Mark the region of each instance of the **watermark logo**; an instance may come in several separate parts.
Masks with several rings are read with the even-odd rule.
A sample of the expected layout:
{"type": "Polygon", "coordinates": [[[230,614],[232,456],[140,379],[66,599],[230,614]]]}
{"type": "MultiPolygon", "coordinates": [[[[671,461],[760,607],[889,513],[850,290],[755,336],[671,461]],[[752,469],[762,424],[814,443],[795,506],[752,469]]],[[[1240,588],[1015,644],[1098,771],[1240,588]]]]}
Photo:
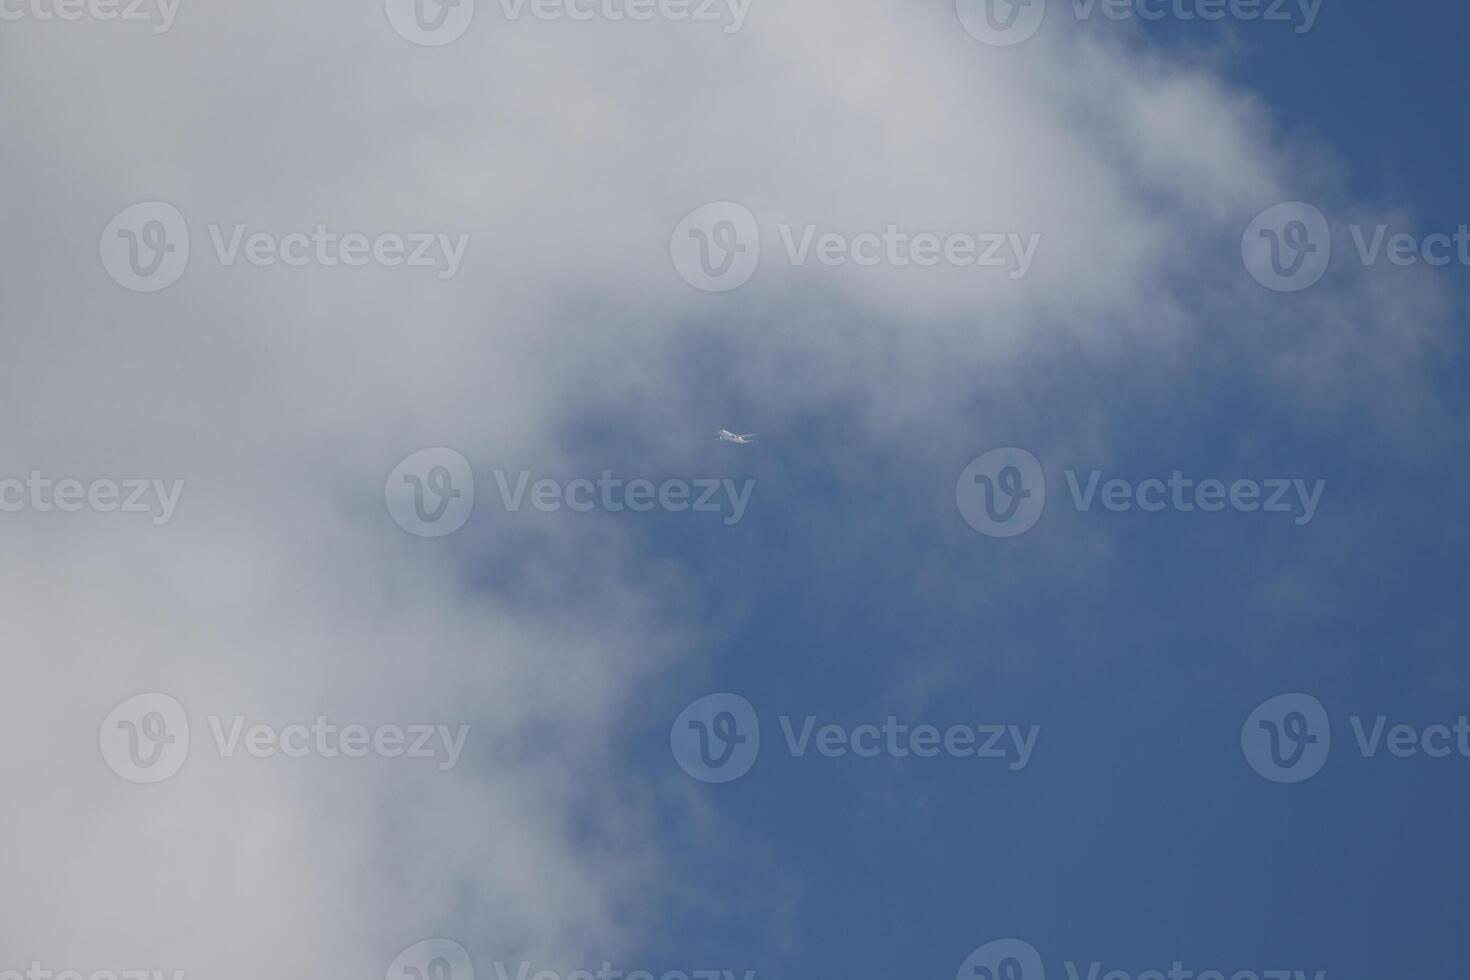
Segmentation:
{"type": "MultiPolygon", "coordinates": [[[[1200,970],[1188,967],[1180,960],[1135,972],[1117,968],[1098,960],[1092,960],[1085,963],[1069,959],[1063,962],[1066,980],[1327,980],[1327,970],[1313,972],[1297,969],[1236,970],[1211,968],[1200,970]]],[[[1035,946],[1019,939],[1002,939],[987,944],[977,949],[964,961],[956,975],[956,980],[1045,980],[1044,963],[1035,946]]]]}
{"type": "Polygon", "coordinates": [[[967,957],[957,972],[955,980],[1045,980],[1045,969],[1040,953],[1030,944],[1020,939],[1003,939],[990,942],[978,948],[967,957]]]}
{"type": "MultiPolygon", "coordinates": [[[[1070,0],[1064,9],[1080,22],[1089,22],[1098,16],[1113,22],[1138,21],[1153,23],[1168,20],[1184,23],[1234,21],[1292,24],[1296,34],[1306,34],[1315,26],[1323,0],[1070,0]]],[[[1046,11],[1046,0],[957,0],[957,13],[964,28],[974,38],[992,46],[1007,47],[1029,40],[1041,27],[1046,11]]]]}
{"type": "Polygon", "coordinates": [[[1072,502],[1078,512],[1090,512],[1097,501],[1105,510],[1115,513],[1159,513],[1170,510],[1183,513],[1218,513],[1226,511],[1291,515],[1295,526],[1304,526],[1313,522],[1326,487],[1326,480],[1274,478],[1262,480],[1240,479],[1230,482],[1220,479],[1193,479],[1176,469],[1168,479],[1154,478],[1136,481],[1124,478],[1103,479],[1103,470],[1092,469],[1084,482],[1078,479],[1078,470],[1068,469],[1065,474],[1072,502]]]}
{"type": "Polygon", "coordinates": [[[116,283],[134,292],[149,293],[168,288],[182,277],[189,262],[190,244],[187,222],[177,208],[164,202],[152,201],[133,205],[116,214],[103,230],[100,241],[100,255],[104,268],[116,283]]]}
{"type": "Polygon", "coordinates": [[[434,760],[438,771],[447,772],[456,768],[471,728],[466,723],[453,727],[443,724],[384,724],[373,726],[352,723],[339,725],[320,715],[310,723],[293,723],[278,727],[264,723],[248,724],[244,715],[233,715],[227,728],[223,716],[209,715],[208,722],[216,750],[222,759],[234,759],[242,748],[248,756],[257,759],[283,758],[297,760],[315,756],[324,759],[362,759],[371,756],[386,759],[434,760]]]}
{"type": "MultiPolygon", "coordinates": [[[[440,281],[454,278],[462,266],[471,237],[468,233],[418,232],[387,232],[371,235],[355,232],[337,232],[320,223],[311,230],[280,234],[250,230],[244,222],[226,226],[214,222],[206,227],[213,254],[221,268],[233,268],[243,263],[256,268],[286,267],[361,268],[370,266],[435,270],[440,281]]],[[[139,292],[153,292],[166,288],[181,279],[190,259],[190,234],[184,215],[172,206],[161,202],[144,202],[121,211],[104,229],[99,246],[102,262],[109,275],[123,287],[139,292]]]]}
{"type": "Polygon", "coordinates": [[[1110,969],[1101,961],[1094,960],[1087,963],[1085,973],[1076,961],[1069,960],[1064,963],[1067,980],[1327,980],[1327,970],[1310,972],[1298,969],[1233,970],[1229,969],[1205,969],[1197,972],[1176,960],[1167,968],[1159,967],[1133,972],[1115,967],[1110,969]]]}
{"type": "Polygon", "coordinates": [[[730,693],[719,693],[704,697],[687,706],[675,720],[670,735],[671,748],[677,764],[691,777],[706,783],[726,783],[744,776],[755,763],[760,749],[760,724],[753,707],[744,697],[730,693]]]}
{"type": "MultiPolygon", "coordinates": [[[[1025,769],[1033,755],[1041,729],[1041,725],[987,724],[956,724],[943,728],[930,724],[909,725],[891,714],[883,722],[852,725],[833,723],[820,724],[815,714],[797,718],[782,714],[778,719],[784,748],[793,760],[817,756],[823,759],[932,758],[983,759],[1003,761],[1012,773],[1025,769]]],[[[754,764],[760,747],[760,722],[751,704],[740,696],[728,693],[708,696],[689,705],[676,720],[671,731],[671,744],[676,761],[689,775],[704,782],[728,782],[746,774],[754,764]]]]}
{"type": "Polygon", "coordinates": [[[581,22],[597,19],[615,23],[624,21],[647,22],[656,19],[671,21],[722,24],[724,33],[735,34],[742,30],[753,0],[499,0],[507,21],[518,21],[527,8],[537,20],[549,21],[567,20],[581,22]]]}
{"type": "Polygon", "coordinates": [[[513,973],[507,963],[497,961],[493,964],[496,980],[755,980],[757,971],[749,970],[738,973],[732,970],[712,969],[672,970],[662,971],[643,969],[626,970],[614,967],[611,961],[605,961],[595,970],[585,968],[572,970],[564,974],[553,969],[536,969],[534,964],[524,961],[516,965],[513,973]]]}
{"type": "MultiPolygon", "coordinates": [[[[1310,205],[1291,203],[1270,208],[1254,220],[1242,239],[1242,254],[1247,270],[1259,283],[1277,292],[1296,292],[1314,286],[1326,272],[1332,258],[1332,231],[1326,216],[1310,205]]],[[[1389,223],[1383,222],[1370,226],[1355,222],[1347,226],[1353,245],[1353,255],[1364,269],[1385,262],[1401,269],[1421,265],[1437,268],[1452,266],[1470,267],[1470,225],[1461,224],[1456,231],[1420,235],[1409,232],[1394,232],[1389,223]]]]}
{"type": "MultiPolygon", "coordinates": [[[[814,264],[830,269],[851,268],[931,269],[941,267],[1001,272],[1013,281],[1026,277],[1036,259],[1043,237],[1038,233],[949,231],[945,232],[915,231],[890,222],[881,229],[852,234],[820,228],[819,224],[783,222],[776,226],[785,260],[795,269],[814,264]]],[[[761,256],[761,232],[756,216],[743,206],[732,202],[715,202],[694,210],[679,223],[672,236],[670,247],[675,270],[689,284],[706,292],[724,292],[740,287],[754,275],[761,256]]]]}
{"type": "Polygon", "coordinates": [[[956,484],[955,500],[962,517],[976,531],[991,537],[1008,538],[1022,534],[1034,527],[1044,511],[1046,496],[1046,478],[1039,460],[1027,450],[1015,448],[1003,448],[990,451],[972,461],[962,472],[956,484]]]}
{"type": "MultiPolygon", "coordinates": [[[[1092,469],[1082,476],[1077,468],[1064,470],[1069,499],[1078,513],[1089,513],[1099,504],[1110,513],[1159,513],[1170,510],[1182,513],[1217,513],[1226,511],[1291,515],[1295,526],[1306,526],[1314,520],[1326,488],[1326,480],[1283,479],[1193,479],[1177,469],[1169,476],[1138,481],[1117,477],[1104,479],[1104,470],[1092,469]]],[[[991,537],[1014,537],[1033,528],[1046,503],[1046,479],[1040,462],[1026,450],[1009,448],[990,451],[969,463],[956,482],[956,503],[962,517],[974,530],[991,537]]]]}
{"type": "Polygon", "coordinates": [[[429,939],[411,945],[396,957],[385,974],[385,980],[474,980],[474,969],[469,953],[460,943],[447,939],[429,939]]]}
{"type": "Polygon", "coordinates": [[[1241,748],[1248,762],[1255,771],[1272,782],[1289,784],[1305,781],[1318,773],[1326,763],[1331,747],[1331,725],[1325,708],[1314,696],[1298,693],[1288,693],[1271,698],[1259,705],[1247,718],[1241,730],[1241,748]]]}
{"type": "MultiPolygon", "coordinates": [[[[597,20],[609,23],[663,21],[721,25],[726,35],[736,34],[744,27],[753,0],[499,0],[499,7],[507,22],[519,22],[527,14],[541,22],[584,22],[597,20]]],[[[408,41],[423,46],[442,46],[459,39],[468,31],[475,13],[475,0],[385,0],[388,18],[395,31],[408,41]]]]}
{"type": "Polygon", "coordinates": [[[444,537],[460,529],[470,518],[475,502],[475,481],[469,461],[460,453],[450,448],[438,447],[419,451],[408,456],[391,471],[385,483],[384,493],[387,510],[394,521],[407,532],[421,538],[444,537]]]}
{"type": "MultiPolygon", "coordinates": [[[[244,715],[223,716],[213,713],[206,718],[218,758],[231,761],[242,753],[254,759],[362,759],[371,756],[386,759],[432,760],[440,773],[454,769],[463,753],[471,727],[466,724],[338,724],[321,715],[309,722],[274,725],[261,722],[249,723],[244,715]]],[[[139,784],[159,783],[178,773],[190,753],[190,726],[186,711],[175,698],[158,692],[133,697],[115,707],[102,722],[98,741],[105,761],[120,777],[139,784]]]]}
{"type": "MultiPolygon", "coordinates": [[[[1332,724],[1322,703],[1310,695],[1295,693],[1272,697],[1253,711],[1242,728],[1241,745],[1248,762],[1261,776],[1278,783],[1298,783],[1310,778],[1321,770],[1332,747],[1332,724]]],[[[1390,724],[1390,716],[1351,714],[1347,720],[1353,736],[1352,744],[1363,759],[1443,759],[1455,756],[1470,760],[1470,716],[1460,715],[1452,723],[1447,721],[1422,726],[1408,723],[1390,724]]]]}
{"type": "Polygon", "coordinates": [[[182,0],[0,0],[0,21],[14,22],[28,19],[41,22],[56,20],[73,22],[85,19],[106,22],[114,21],[145,22],[152,24],[155,36],[165,34],[172,28],[182,0]]]}
{"type": "Polygon", "coordinates": [[[1399,233],[1389,236],[1390,226],[1384,222],[1373,226],[1371,237],[1362,224],[1352,224],[1350,228],[1357,257],[1364,267],[1375,265],[1386,258],[1390,264],[1402,268],[1423,264],[1438,268],[1458,264],[1463,267],[1470,266],[1470,226],[1460,225],[1455,234],[1437,233],[1421,237],[1411,233],[1399,233]]]}
{"type": "Polygon", "coordinates": [[[100,479],[85,481],[74,478],[51,478],[34,469],[26,478],[0,478],[0,513],[18,513],[28,511],[38,513],[76,513],[87,510],[97,513],[151,514],[154,526],[163,526],[170,522],[180,501],[186,481],[177,478],[171,482],[155,479],[100,479]]]}
{"type": "Polygon", "coordinates": [[[839,232],[821,232],[817,225],[809,223],[798,227],[788,223],[780,225],[779,230],[787,258],[793,267],[804,267],[811,259],[828,268],[851,266],[862,268],[885,266],[898,269],[947,267],[1001,270],[1012,280],[1024,278],[1030,270],[1041,244],[1040,233],[990,232],[983,233],[955,232],[945,234],[909,231],[890,223],[880,232],[865,232],[850,236],[839,232]]]}
{"type": "Polygon", "coordinates": [[[1315,26],[1323,0],[1070,0],[1072,11],[1079,21],[1089,21],[1097,13],[1114,22],[1136,20],[1148,22],[1171,20],[1187,23],[1202,21],[1207,22],[1236,21],[1292,24],[1295,34],[1307,34],[1315,26]]]}
{"type": "Polygon", "coordinates": [[[414,44],[427,47],[443,46],[457,40],[467,32],[474,18],[476,0],[385,0],[386,14],[391,25],[400,36],[414,44]]]}
{"type": "Polygon", "coordinates": [[[1272,207],[1258,215],[1246,229],[1241,242],[1242,259],[1250,275],[1263,286],[1276,292],[1291,293],[1308,289],[1322,279],[1330,264],[1332,253],[1331,231],[1325,215],[1313,205],[1300,202],[1289,202],[1272,207]]]}
{"type": "Polygon", "coordinates": [[[667,479],[657,484],[643,477],[625,480],[604,469],[597,479],[581,478],[563,482],[548,477],[531,482],[532,471],[522,469],[513,480],[506,471],[497,469],[493,475],[502,506],[508,512],[517,513],[528,499],[536,512],[555,513],[564,508],[575,513],[588,513],[599,509],[608,513],[648,513],[656,509],[672,513],[692,512],[723,515],[724,526],[733,526],[742,520],[757,482],[750,478],[738,484],[729,478],[667,479]]]}
{"type": "Polygon", "coordinates": [[[755,217],[745,206],[732,202],[714,202],[698,208],[685,217],[674,230],[670,244],[671,256],[675,270],[690,285],[705,292],[723,292],[735,289],[749,281],[759,266],[761,250],[760,231],[755,217]]]}
{"type": "Polygon", "coordinates": [[[105,969],[90,971],[71,969],[53,969],[33,960],[26,970],[0,968],[0,980],[184,980],[186,974],[185,970],[143,969],[105,969]]]}
{"type": "Polygon", "coordinates": [[[1038,32],[1045,18],[1047,0],[956,0],[956,13],[963,27],[975,39],[996,47],[1006,47],[1016,45],[1028,40],[1038,32]]]}
{"type": "Polygon", "coordinates": [[[439,232],[382,233],[371,236],[357,232],[339,233],[319,224],[310,232],[299,231],[279,235],[262,231],[248,232],[245,224],[237,223],[231,226],[227,237],[221,224],[211,224],[208,229],[215,256],[222,268],[233,268],[242,260],[256,268],[269,268],[278,265],[294,268],[310,266],[361,268],[371,265],[387,268],[433,269],[440,280],[453,279],[460,269],[470,241],[468,233],[450,234],[439,232]]]}
{"type": "Polygon", "coordinates": [[[118,704],[104,719],[99,730],[99,743],[102,755],[108,766],[120,777],[137,784],[153,784],[169,779],[181,769],[188,756],[190,740],[188,718],[183,706],[171,696],[160,693],[144,693],[118,704]]]}

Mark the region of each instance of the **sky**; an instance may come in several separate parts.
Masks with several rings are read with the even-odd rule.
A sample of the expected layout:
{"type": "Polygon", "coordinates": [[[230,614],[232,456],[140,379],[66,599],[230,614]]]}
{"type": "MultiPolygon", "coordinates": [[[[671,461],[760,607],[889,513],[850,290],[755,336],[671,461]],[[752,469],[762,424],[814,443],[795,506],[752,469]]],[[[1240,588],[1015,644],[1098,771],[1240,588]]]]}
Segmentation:
{"type": "Polygon", "coordinates": [[[1463,823],[1470,752],[1464,575],[1470,194],[1463,179],[1466,9],[1440,1],[1280,3],[1285,20],[1243,20],[1248,3],[805,0],[647,4],[432,1],[80,4],[0,0],[0,217],[0,508],[3,659],[0,980],[315,978],[590,980],[933,978],[940,980],[1428,980],[1457,976],[1466,956],[1463,823]]]}

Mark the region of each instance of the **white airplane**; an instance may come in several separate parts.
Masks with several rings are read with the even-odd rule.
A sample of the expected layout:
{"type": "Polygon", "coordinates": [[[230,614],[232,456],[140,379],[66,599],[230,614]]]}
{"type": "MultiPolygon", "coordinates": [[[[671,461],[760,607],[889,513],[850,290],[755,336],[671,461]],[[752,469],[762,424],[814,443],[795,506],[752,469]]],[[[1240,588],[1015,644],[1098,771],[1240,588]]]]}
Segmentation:
{"type": "Polygon", "coordinates": [[[749,444],[756,436],[756,434],[736,434],[724,429],[720,429],[717,434],[717,440],[740,444],[749,444]]]}

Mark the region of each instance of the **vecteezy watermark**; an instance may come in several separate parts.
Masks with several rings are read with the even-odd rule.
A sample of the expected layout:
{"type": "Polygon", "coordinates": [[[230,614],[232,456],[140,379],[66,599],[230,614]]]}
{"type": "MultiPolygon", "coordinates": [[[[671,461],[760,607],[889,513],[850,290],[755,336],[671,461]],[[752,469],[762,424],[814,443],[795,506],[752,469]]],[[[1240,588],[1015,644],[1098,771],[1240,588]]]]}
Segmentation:
{"type": "Polygon", "coordinates": [[[1297,969],[1205,969],[1197,971],[1176,960],[1167,968],[1155,968],[1132,972],[1116,968],[1106,969],[1103,961],[1089,961],[1084,973],[1073,960],[1065,963],[1068,980],[1327,980],[1327,970],[1308,971],[1297,969]]]}
{"type": "Polygon", "coordinates": [[[390,472],[384,487],[385,501],[390,517],[407,532],[421,538],[434,538],[449,535],[462,528],[473,512],[475,500],[475,482],[470,462],[460,453],[450,448],[438,447],[416,452],[403,460],[390,472]]]}
{"type": "MultiPolygon", "coordinates": [[[[461,267],[470,239],[468,233],[416,232],[387,232],[371,235],[355,232],[338,232],[318,223],[311,231],[301,230],[281,234],[251,229],[242,222],[227,226],[214,222],[207,229],[214,257],[222,268],[234,268],[242,262],[256,268],[313,266],[359,268],[370,266],[436,270],[438,280],[452,279],[461,267]]],[[[114,281],[135,292],[154,292],[171,286],[183,276],[191,255],[191,239],[187,222],[177,208],[162,202],[144,202],[119,211],[104,228],[99,245],[103,266],[114,281]]]]}
{"type": "Polygon", "coordinates": [[[118,212],[105,227],[100,238],[100,255],[104,268],[117,283],[135,292],[154,292],[171,286],[181,278],[188,264],[190,245],[187,223],[180,212],[170,204],[155,201],[137,204],[118,212]]]}
{"type": "Polygon", "coordinates": [[[233,715],[227,725],[220,715],[209,715],[208,722],[220,758],[233,759],[241,749],[255,759],[286,758],[360,759],[374,756],[385,759],[434,760],[438,771],[446,772],[456,768],[471,726],[463,723],[453,727],[442,724],[338,724],[319,714],[309,723],[294,723],[278,726],[258,722],[247,726],[244,715],[233,715]]]}
{"type": "Polygon", "coordinates": [[[26,969],[0,969],[0,980],[184,980],[185,970],[143,969],[101,969],[97,970],[53,969],[44,966],[38,961],[32,961],[26,969]]]}
{"type": "Polygon", "coordinates": [[[436,938],[420,941],[410,946],[398,955],[390,965],[385,975],[385,980],[474,980],[474,967],[468,951],[459,943],[453,940],[436,938]]]}
{"type": "Polygon", "coordinates": [[[155,479],[98,479],[85,481],[73,478],[52,478],[34,470],[24,479],[13,477],[0,478],[0,512],[77,513],[86,510],[98,513],[151,514],[154,526],[166,525],[173,518],[184,488],[184,480],[176,479],[171,482],[155,479]]]}
{"type": "MultiPolygon", "coordinates": [[[[807,714],[798,721],[788,714],[778,717],[784,747],[792,758],[820,757],[824,759],[931,758],[940,757],[1003,760],[1010,771],[1020,771],[1029,764],[1042,726],[1004,724],[909,725],[891,714],[884,721],[850,726],[835,723],[819,724],[817,716],[807,714]]],[[[726,783],[745,775],[755,763],[761,745],[761,724],[751,703],[737,694],[723,693],[706,696],[690,704],[677,716],[669,735],[674,760],[689,776],[706,783],[726,783]]]]}
{"type": "MultiPolygon", "coordinates": [[[[739,483],[728,478],[666,479],[659,482],[643,478],[624,479],[605,469],[595,478],[578,478],[565,481],[545,477],[537,479],[529,469],[512,473],[498,468],[492,474],[501,506],[509,513],[519,512],[527,503],[539,513],[648,512],[720,514],[726,527],[740,523],[747,510],[757,481],[751,478],[739,483]]],[[[401,461],[390,473],[383,488],[389,516],[402,528],[417,537],[434,538],[452,534],[466,524],[476,504],[476,483],[470,462],[456,450],[441,447],[418,451],[401,461]]]]}
{"type": "Polygon", "coordinates": [[[640,969],[626,970],[614,967],[610,961],[604,961],[596,970],[586,969],[576,969],[563,973],[550,969],[536,969],[534,964],[524,961],[515,965],[513,973],[510,965],[497,960],[493,965],[495,973],[495,980],[755,980],[756,970],[747,970],[740,973],[731,970],[711,969],[677,970],[654,970],[640,969]]]}
{"type": "Polygon", "coordinates": [[[1000,939],[988,943],[974,950],[961,965],[956,974],[956,980],[1045,980],[1044,964],[1038,951],[1030,944],[1020,939],[1000,939]]]}
{"type": "MultiPolygon", "coordinates": [[[[1194,479],[1175,469],[1168,478],[1150,478],[1137,481],[1116,477],[1104,479],[1104,471],[1092,468],[1083,478],[1075,468],[1063,472],[1073,507],[1080,513],[1091,512],[1097,504],[1111,513],[1143,512],[1219,513],[1224,511],[1289,515],[1297,527],[1312,523],[1326,487],[1326,480],[1280,479],[1194,479]]],[[[1048,483],[1038,458],[1022,448],[993,449],[972,461],[960,474],[955,487],[956,505],[962,517],[974,530],[991,537],[1006,538],[1024,533],[1036,525],[1045,507],[1048,483]]]]}
{"type": "Polygon", "coordinates": [[[964,519],[976,530],[993,537],[1005,538],[1020,535],[1034,527],[1044,511],[1046,496],[1046,477],[1039,460],[1025,449],[1003,448],[991,451],[972,461],[961,474],[956,485],[956,503],[964,519]]]}
{"type": "MultiPolygon", "coordinates": [[[[656,20],[719,25],[727,35],[742,30],[753,0],[500,0],[499,5],[506,20],[515,23],[528,13],[534,19],[545,22],[585,22],[595,20],[609,22],[646,22],[656,20]]],[[[457,40],[468,31],[475,14],[476,0],[386,0],[387,17],[395,31],[406,40],[422,46],[441,46],[457,40]]]]}
{"type": "MultiPolygon", "coordinates": [[[[1269,698],[1248,715],[1241,732],[1241,747],[1249,765],[1264,778],[1279,783],[1299,783],[1316,775],[1325,765],[1332,746],[1332,725],[1326,709],[1317,698],[1299,692],[1269,698]]],[[[1405,759],[1420,757],[1442,759],[1454,756],[1470,760],[1470,716],[1460,715],[1453,721],[1441,721],[1425,725],[1403,723],[1391,724],[1390,715],[1352,715],[1348,719],[1355,748],[1364,759],[1386,758],[1405,759]]]]}
{"type": "MultiPolygon", "coordinates": [[[[1068,0],[1066,10],[1079,21],[1084,22],[1099,18],[1117,22],[1128,21],[1156,22],[1170,20],[1187,23],[1199,21],[1217,22],[1226,20],[1291,24],[1296,34],[1305,34],[1315,26],[1323,0],[1068,0]]],[[[978,40],[997,47],[1008,47],[1024,42],[1036,34],[1045,19],[1048,0],[956,0],[957,15],[966,31],[978,40]]]]}
{"type": "MultiPolygon", "coordinates": [[[[1162,965],[1135,972],[1109,967],[1104,961],[1092,960],[1085,963],[1068,959],[1063,964],[1067,980],[1327,980],[1327,970],[1309,972],[1298,969],[1228,969],[1217,968],[1195,969],[1176,959],[1166,967],[1162,965]]],[[[1021,939],[1000,939],[983,945],[970,954],[957,971],[956,980],[1045,980],[1046,972],[1042,956],[1033,945],[1021,939]]]]}
{"type": "MultiPolygon", "coordinates": [[[[895,224],[854,234],[822,229],[817,223],[778,223],[777,230],[786,262],[797,268],[813,263],[829,268],[935,268],[940,266],[998,272],[1015,281],[1029,274],[1043,237],[1039,233],[951,231],[945,232],[914,231],[895,224]]],[[[761,230],[756,216],[741,204],[726,201],[702,205],[679,222],[670,239],[672,265],[683,280],[703,292],[724,292],[740,287],[755,274],[762,253],[761,230]]]]}
{"type": "MultiPolygon", "coordinates": [[[[1326,274],[1333,256],[1333,233],[1327,217],[1317,207],[1297,201],[1268,208],[1253,220],[1242,237],[1242,257],[1247,270],[1259,283],[1276,292],[1297,292],[1314,286],[1326,274]]],[[[1385,263],[1402,268],[1423,265],[1436,268],[1452,266],[1470,267],[1470,225],[1462,224],[1454,231],[1422,235],[1395,230],[1388,222],[1371,225],[1352,223],[1347,226],[1356,260],[1365,268],[1385,263]]]]}
{"type": "Polygon", "coordinates": [[[1043,24],[1046,11],[1046,0],[956,0],[956,12],[963,27],[972,37],[996,47],[1008,47],[1022,43],[1034,36],[1043,24]]]}
{"type": "MultiPolygon", "coordinates": [[[[459,763],[470,725],[416,724],[338,724],[321,715],[308,722],[275,725],[259,722],[248,724],[245,715],[226,717],[213,713],[206,717],[215,749],[221,759],[234,759],[242,752],[255,759],[287,758],[360,759],[372,756],[387,759],[434,760],[439,772],[450,771],[459,763]]],[[[134,696],[116,706],[104,719],[99,729],[99,744],[104,760],[116,774],[131,782],[143,784],[162,782],[179,772],[190,753],[190,725],[186,710],[174,697],[156,692],[134,696]]]]}
{"type": "Polygon", "coordinates": [[[1331,725],[1325,708],[1314,696],[1298,693],[1289,693],[1270,698],[1252,711],[1242,727],[1240,738],[1242,750],[1249,764],[1263,777],[1277,783],[1294,783],[1303,781],[1317,774],[1326,762],[1331,746],[1331,725]]]}
{"type": "Polygon", "coordinates": [[[24,20],[46,22],[55,20],[73,22],[82,20],[144,22],[151,24],[154,34],[161,35],[168,32],[174,23],[182,0],[0,0],[0,21],[14,22],[24,20]]]}
{"type": "Polygon", "coordinates": [[[404,39],[421,46],[430,47],[443,46],[459,39],[468,31],[475,14],[476,0],[385,0],[386,14],[393,29],[404,39]]]}
{"type": "Polygon", "coordinates": [[[670,744],[676,762],[689,776],[706,783],[725,783],[740,778],[754,765],[760,749],[760,723],[753,707],[743,696],[731,693],[720,693],[706,696],[688,705],[676,719],[670,731],[670,744]]]}
{"type": "Polygon", "coordinates": [[[1314,206],[1300,202],[1288,202],[1265,210],[1252,221],[1243,234],[1241,248],[1243,262],[1250,275],[1267,288],[1280,292],[1298,292],[1316,284],[1326,273],[1332,256],[1332,235],[1325,216],[1314,206]]]}
{"type": "Polygon", "coordinates": [[[576,513],[588,513],[593,511],[646,513],[655,511],[721,514],[726,527],[738,524],[743,518],[755,487],[756,480],[748,479],[738,484],[732,479],[711,478],[687,480],[675,478],[656,483],[643,477],[625,480],[604,469],[596,479],[580,478],[564,482],[544,477],[531,483],[532,471],[520,470],[513,479],[504,470],[495,470],[493,476],[501,502],[507,512],[518,512],[527,500],[536,511],[552,514],[563,509],[576,513]]]}
{"type": "Polygon", "coordinates": [[[159,693],[145,693],[128,699],[116,706],[104,719],[99,729],[99,745],[104,759],[113,771],[130,782],[145,784],[160,782],[174,776],[187,760],[190,739],[188,718],[183,706],[171,696],[159,693]]]}

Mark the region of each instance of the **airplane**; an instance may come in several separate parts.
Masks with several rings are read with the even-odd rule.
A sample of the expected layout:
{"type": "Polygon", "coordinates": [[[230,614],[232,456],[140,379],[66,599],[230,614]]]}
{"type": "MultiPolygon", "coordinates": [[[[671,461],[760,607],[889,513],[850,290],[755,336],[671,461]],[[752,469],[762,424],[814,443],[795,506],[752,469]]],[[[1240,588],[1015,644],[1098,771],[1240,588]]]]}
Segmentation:
{"type": "Polygon", "coordinates": [[[749,444],[756,436],[756,434],[736,434],[724,429],[720,429],[717,434],[717,440],[740,444],[749,444]]]}

